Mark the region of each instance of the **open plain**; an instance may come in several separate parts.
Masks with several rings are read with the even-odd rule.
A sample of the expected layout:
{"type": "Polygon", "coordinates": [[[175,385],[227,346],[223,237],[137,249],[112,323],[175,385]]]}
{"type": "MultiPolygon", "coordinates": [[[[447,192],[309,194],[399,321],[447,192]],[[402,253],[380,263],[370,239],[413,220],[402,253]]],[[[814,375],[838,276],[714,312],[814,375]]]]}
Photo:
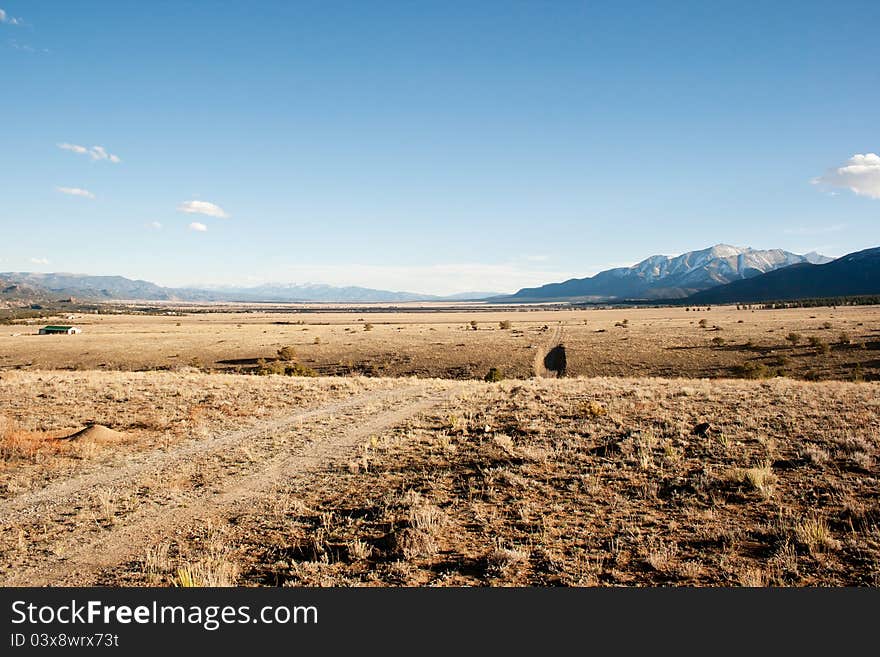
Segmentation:
{"type": "Polygon", "coordinates": [[[441,311],[418,305],[393,309],[365,307],[331,309],[291,307],[268,313],[252,307],[239,312],[170,310],[153,314],[86,314],[0,326],[0,371],[14,369],[120,370],[124,371],[169,370],[191,367],[206,371],[251,373],[259,369],[260,360],[271,362],[283,346],[292,348],[296,361],[323,375],[360,374],[371,376],[482,379],[490,368],[497,367],[505,378],[529,378],[554,346],[563,345],[567,377],[654,376],[677,378],[757,377],[780,373],[794,378],[839,379],[880,377],[880,306],[798,308],[778,310],[738,309],[732,305],[707,308],[634,308],[587,310],[550,310],[533,307],[493,309],[464,303],[457,309],[441,311]],[[76,325],[84,331],[78,336],[38,336],[38,327],[51,322],[76,325]]]}
{"type": "Polygon", "coordinates": [[[879,585],[880,566],[880,307],[852,307],[770,310],[727,307],[572,310],[463,307],[441,312],[424,308],[248,309],[174,309],[172,314],[91,314],[51,320],[83,328],[79,336],[37,336],[37,322],[0,326],[0,583],[7,585],[765,585],[879,585]]]}

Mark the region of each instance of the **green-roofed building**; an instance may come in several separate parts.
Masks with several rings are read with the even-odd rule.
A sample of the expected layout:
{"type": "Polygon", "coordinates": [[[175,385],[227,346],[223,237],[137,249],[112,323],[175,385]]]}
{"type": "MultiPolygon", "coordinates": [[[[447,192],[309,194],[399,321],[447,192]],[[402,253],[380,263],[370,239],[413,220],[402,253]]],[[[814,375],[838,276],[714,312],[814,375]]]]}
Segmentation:
{"type": "Polygon", "coordinates": [[[39,330],[39,335],[58,334],[62,334],[71,335],[81,333],[81,329],[75,326],[59,325],[48,325],[39,330]]]}

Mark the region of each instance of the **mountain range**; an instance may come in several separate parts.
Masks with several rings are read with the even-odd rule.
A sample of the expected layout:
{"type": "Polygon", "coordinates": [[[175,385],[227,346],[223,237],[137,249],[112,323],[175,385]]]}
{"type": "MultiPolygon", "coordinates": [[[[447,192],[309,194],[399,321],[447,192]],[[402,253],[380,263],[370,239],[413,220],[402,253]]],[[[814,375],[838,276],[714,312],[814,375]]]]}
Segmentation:
{"type": "Polygon", "coordinates": [[[684,298],[694,293],[738,280],[746,279],[787,266],[802,263],[820,264],[830,262],[830,258],[814,253],[799,255],[779,249],[761,250],[719,244],[709,248],[673,256],[654,255],[630,267],[620,267],[601,272],[591,277],[550,284],[535,288],[525,288],[512,295],[496,298],[491,301],[509,302],[585,301],[593,302],[646,299],[651,300],[670,300],[684,298]]]}
{"type": "Polygon", "coordinates": [[[265,284],[253,287],[180,288],[163,287],[144,280],[134,280],[119,276],[97,276],[68,273],[0,272],[0,299],[9,303],[17,301],[30,303],[70,297],[93,301],[127,300],[138,301],[183,301],[206,302],[212,301],[241,302],[335,302],[348,303],[363,302],[386,303],[414,301],[455,301],[481,299],[496,295],[491,292],[469,292],[446,296],[380,290],[362,287],[337,287],[321,284],[265,284]]]}
{"type": "Polygon", "coordinates": [[[659,301],[704,303],[747,302],[880,294],[880,247],[853,253],[834,260],[815,253],[800,255],[779,249],[761,250],[719,244],[709,248],[676,256],[652,256],[632,266],[607,270],[590,277],[523,289],[512,295],[500,296],[480,291],[444,297],[406,292],[396,292],[360,287],[337,287],[319,284],[265,284],[253,287],[167,288],[142,280],[134,280],[118,276],[96,276],[76,274],[12,272],[0,273],[0,308],[49,303],[72,297],[79,301],[161,301],[397,303],[411,301],[483,300],[494,303],[659,301]]]}
{"type": "Polygon", "coordinates": [[[806,298],[822,298],[865,295],[880,295],[880,246],[846,255],[825,264],[800,263],[774,270],[759,276],[734,282],[700,292],[689,297],[687,301],[701,304],[714,303],[781,301],[806,298]]]}

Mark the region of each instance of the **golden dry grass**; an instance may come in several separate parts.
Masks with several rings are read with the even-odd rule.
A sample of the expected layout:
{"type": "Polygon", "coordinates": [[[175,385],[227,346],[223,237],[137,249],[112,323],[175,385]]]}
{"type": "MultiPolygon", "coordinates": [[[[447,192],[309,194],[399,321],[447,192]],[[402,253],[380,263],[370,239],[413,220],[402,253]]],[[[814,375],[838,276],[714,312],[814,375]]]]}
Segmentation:
{"type": "MultiPolygon", "coordinates": [[[[104,571],[98,581],[105,584],[384,585],[880,585],[880,513],[876,493],[880,479],[880,383],[589,378],[585,379],[455,383],[452,397],[429,412],[366,437],[360,448],[291,490],[282,480],[242,511],[218,511],[209,524],[167,528],[167,536],[138,548],[141,554],[104,571]],[[709,422],[706,434],[694,434],[694,426],[709,422]]],[[[193,421],[187,409],[224,389],[235,413],[264,413],[283,404],[318,404],[374,386],[411,386],[408,380],[267,377],[158,373],[20,373],[0,388],[1,407],[36,408],[27,397],[50,399],[30,425],[65,425],[96,391],[125,388],[129,422],[139,426],[154,412],[157,400],[183,398],[169,415],[169,426],[225,426],[230,416],[208,408],[193,421]]],[[[113,532],[144,507],[143,480],[96,489],[82,519],[53,529],[50,520],[37,518],[23,538],[20,525],[2,525],[0,549],[9,564],[51,548],[67,532],[113,532]]],[[[96,446],[84,456],[55,451],[8,460],[2,474],[5,500],[11,502],[51,482],[133,454],[165,449],[158,431],[143,430],[125,443],[96,446]]],[[[179,464],[186,481],[158,483],[173,496],[174,484],[191,495],[235,475],[226,461],[179,464]]],[[[257,446],[235,445],[236,468],[262,468],[257,446]]],[[[92,414],[114,407],[108,399],[92,408],[92,414]]]]}
{"type": "Polygon", "coordinates": [[[0,334],[0,369],[65,369],[136,370],[197,368],[215,371],[254,371],[260,358],[272,361],[284,347],[292,347],[299,362],[324,374],[353,374],[481,379],[494,366],[507,378],[527,378],[533,374],[535,356],[560,327],[567,354],[567,372],[570,376],[763,377],[782,373],[796,378],[843,379],[880,377],[880,308],[867,306],[778,310],[738,310],[727,305],[710,309],[659,308],[552,311],[535,309],[446,312],[373,312],[368,308],[351,308],[346,311],[230,312],[197,313],[180,316],[123,315],[84,315],[73,321],[85,330],[78,336],[35,336],[39,325],[2,327],[0,334]],[[785,338],[792,332],[804,338],[796,345],[785,338]],[[810,339],[827,346],[827,352],[810,345],[810,339]]]}
{"type": "Polygon", "coordinates": [[[242,580],[254,584],[326,585],[717,585],[725,586],[880,585],[880,509],[876,496],[880,474],[875,466],[863,469],[849,457],[855,440],[875,464],[880,446],[880,389],[877,384],[708,381],[697,382],[626,379],[586,379],[574,381],[534,381],[471,388],[421,423],[386,438],[374,452],[369,473],[342,469],[297,492],[300,509],[269,520],[258,511],[235,522],[243,548],[242,580]],[[442,522],[425,523],[413,514],[412,508],[432,508],[442,522]],[[819,464],[805,456],[805,448],[823,449],[829,458],[819,464]],[[693,426],[708,419],[715,429],[707,436],[694,435],[693,426]],[[345,547],[355,541],[370,547],[369,554],[353,556],[345,547]],[[308,546],[318,530],[325,549],[317,556],[308,546]],[[583,412],[593,403],[609,409],[606,416],[583,412]],[[321,515],[331,514],[335,522],[319,527],[321,515]]]}

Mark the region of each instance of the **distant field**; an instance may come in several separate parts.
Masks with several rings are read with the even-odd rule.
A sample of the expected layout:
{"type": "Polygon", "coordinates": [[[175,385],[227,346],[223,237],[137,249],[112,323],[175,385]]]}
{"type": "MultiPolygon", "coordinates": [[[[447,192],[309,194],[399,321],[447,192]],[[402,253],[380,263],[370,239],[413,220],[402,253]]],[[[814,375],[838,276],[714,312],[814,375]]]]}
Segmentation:
{"type": "Polygon", "coordinates": [[[683,308],[554,311],[542,310],[458,312],[370,312],[364,308],[319,312],[241,312],[188,314],[181,316],[89,315],[57,320],[82,326],[84,333],[75,337],[35,335],[40,324],[0,326],[0,369],[62,369],[137,370],[195,368],[208,371],[255,372],[260,359],[271,362],[283,346],[293,347],[296,360],[321,374],[352,374],[480,379],[494,366],[507,378],[529,378],[552,347],[563,345],[567,376],[654,376],[692,378],[785,376],[813,379],[871,379],[880,377],[880,307],[865,306],[779,310],[738,310],[731,306],[687,311],[683,308]]]}

